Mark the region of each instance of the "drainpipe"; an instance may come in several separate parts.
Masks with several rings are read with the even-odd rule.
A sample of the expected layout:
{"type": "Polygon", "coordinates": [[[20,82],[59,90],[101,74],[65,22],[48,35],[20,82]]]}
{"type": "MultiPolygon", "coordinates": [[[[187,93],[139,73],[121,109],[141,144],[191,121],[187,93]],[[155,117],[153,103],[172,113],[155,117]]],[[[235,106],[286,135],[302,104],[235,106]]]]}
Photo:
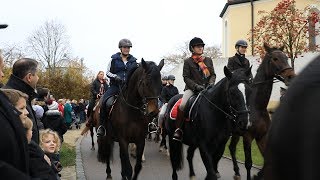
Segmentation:
{"type": "Polygon", "coordinates": [[[253,44],[254,44],[253,34],[254,20],[254,13],[253,0],[251,0],[251,32],[252,30],[251,35],[251,39],[252,39],[251,43],[251,47],[252,57],[254,54],[254,48],[253,44]]]}

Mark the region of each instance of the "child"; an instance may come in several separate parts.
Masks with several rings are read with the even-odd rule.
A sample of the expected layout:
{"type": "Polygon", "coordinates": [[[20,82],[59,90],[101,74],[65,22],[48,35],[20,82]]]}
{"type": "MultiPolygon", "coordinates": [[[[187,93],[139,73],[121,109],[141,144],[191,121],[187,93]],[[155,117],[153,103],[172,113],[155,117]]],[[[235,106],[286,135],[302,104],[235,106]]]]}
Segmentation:
{"type": "Polygon", "coordinates": [[[50,158],[52,166],[51,164],[51,166],[54,172],[56,173],[57,179],[61,179],[58,177],[61,175],[57,174],[62,170],[62,166],[60,162],[59,163],[58,152],[60,149],[61,143],[60,138],[57,132],[53,131],[49,129],[45,129],[45,130],[40,131],[40,146],[47,156],[50,158]]]}

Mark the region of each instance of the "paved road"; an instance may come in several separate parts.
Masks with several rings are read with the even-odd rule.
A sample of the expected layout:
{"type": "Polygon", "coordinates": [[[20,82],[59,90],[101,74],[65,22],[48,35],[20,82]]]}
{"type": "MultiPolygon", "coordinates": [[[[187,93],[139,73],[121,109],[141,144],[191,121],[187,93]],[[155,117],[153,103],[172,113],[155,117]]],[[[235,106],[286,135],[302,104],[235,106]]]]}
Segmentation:
{"type": "MultiPolygon", "coordinates": [[[[143,168],[140,173],[139,179],[146,180],[170,180],[172,171],[169,158],[165,154],[158,152],[159,144],[152,142],[146,142],[145,152],[146,162],[143,163],[143,168]]],[[[84,137],[81,143],[81,150],[84,169],[87,180],[101,180],[106,179],[105,168],[105,164],[99,163],[97,160],[97,146],[95,151],[90,150],[91,146],[91,141],[89,136],[84,137]]],[[[221,176],[221,180],[233,180],[233,170],[231,161],[223,158],[219,164],[219,169],[221,176]]],[[[120,165],[119,150],[117,142],[114,151],[114,158],[113,162],[111,166],[113,179],[117,180],[121,180],[120,169],[120,165]]],[[[201,160],[198,149],[196,150],[194,160],[195,174],[196,172],[197,179],[204,179],[206,175],[205,168],[201,160]]],[[[179,179],[189,179],[189,170],[187,161],[185,158],[184,163],[184,168],[178,172],[179,179]]],[[[240,165],[242,179],[246,179],[245,167],[242,165],[240,165]]],[[[131,163],[134,168],[135,160],[131,157],[131,163]]],[[[252,169],[252,173],[256,174],[258,169],[252,169]]],[[[183,154],[186,155],[186,152],[183,154]]]]}

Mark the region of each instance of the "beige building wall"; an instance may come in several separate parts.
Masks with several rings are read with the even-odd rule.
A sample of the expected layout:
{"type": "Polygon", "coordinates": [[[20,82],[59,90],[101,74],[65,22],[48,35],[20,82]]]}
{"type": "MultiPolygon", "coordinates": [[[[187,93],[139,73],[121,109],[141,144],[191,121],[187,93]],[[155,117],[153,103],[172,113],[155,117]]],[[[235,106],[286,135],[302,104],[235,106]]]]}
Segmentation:
{"type": "MultiPolygon", "coordinates": [[[[237,40],[242,39],[248,41],[250,29],[251,29],[251,2],[233,5],[229,5],[227,9],[222,18],[223,39],[222,42],[222,57],[230,57],[234,55],[236,51],[234,46],[237,40]]],[[[276,5],[282,0],[260,0],[253,2],[254,10],[254,26],[258,21],[262,17],[258,15],[258,11],[264,10],[266,11],[270,11],[276,7],[276,5]]],[[[308,6],[310,6],[320,10],[320,0],[296,0],[296,5],[298,9],[303,9],[308,6]]],[[[247,55],[251,55],[252,54],[250,42],[249,45],[247,55]]],[[[320,41],[320,35],[316,40],[318,45],[320,41]]]]}

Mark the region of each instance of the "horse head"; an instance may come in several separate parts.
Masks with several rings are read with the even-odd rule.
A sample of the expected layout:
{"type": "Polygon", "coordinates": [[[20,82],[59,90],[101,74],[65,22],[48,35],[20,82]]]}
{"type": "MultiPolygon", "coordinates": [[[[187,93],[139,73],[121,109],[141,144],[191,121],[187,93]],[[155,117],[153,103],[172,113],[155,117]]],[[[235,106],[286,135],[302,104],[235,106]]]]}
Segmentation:
{"type": "Polygon", "coordinates": [[[269,64],[269,70],[270,76],[275,77],[286,84],[288,86],[292,78],[296,76],[295,75],[293,68],[288,64],[288,59],[287,55],[283,52],[284,46],[280,47],[281,48],[269,47],[265,42],[264,44],[264,49],[266,50],[266,54],[263,60],[263,61],[267,61],[269,64]]]}
{"type": "Polygon", "coordinates": [[[142,97],[144,105],[144,114],[149,116],[153,116],[158,114],[159,111],[158,106],[158,99],[161,92],[161,84],[162,86],[161,80],[161,76],[160,72],[162,68],[164,65],[164,60],[163,58],[157,66],[154,62],[146,62],[142,57],[141,63],[142,67],[144,70],[144,72],[141,77],[139,89],[138,90],[140,97],[142,97]]]}
{"type": "Polygon", "coordinates": [[[251,76],[251,70],[252,66],[248,69],[238,69],[232,72],[226,67],[224,67],[224,73],[227,79],[228,79],[227,92],[227,101],[230,111],[229,119],[230,117],[235,123],[237,129],[243,130],[247,130],[251,125],[251,124],[249,120],[249,110],[248,106],[249,102],[249,96],[251,92],[250,80],[251,76]]]}

